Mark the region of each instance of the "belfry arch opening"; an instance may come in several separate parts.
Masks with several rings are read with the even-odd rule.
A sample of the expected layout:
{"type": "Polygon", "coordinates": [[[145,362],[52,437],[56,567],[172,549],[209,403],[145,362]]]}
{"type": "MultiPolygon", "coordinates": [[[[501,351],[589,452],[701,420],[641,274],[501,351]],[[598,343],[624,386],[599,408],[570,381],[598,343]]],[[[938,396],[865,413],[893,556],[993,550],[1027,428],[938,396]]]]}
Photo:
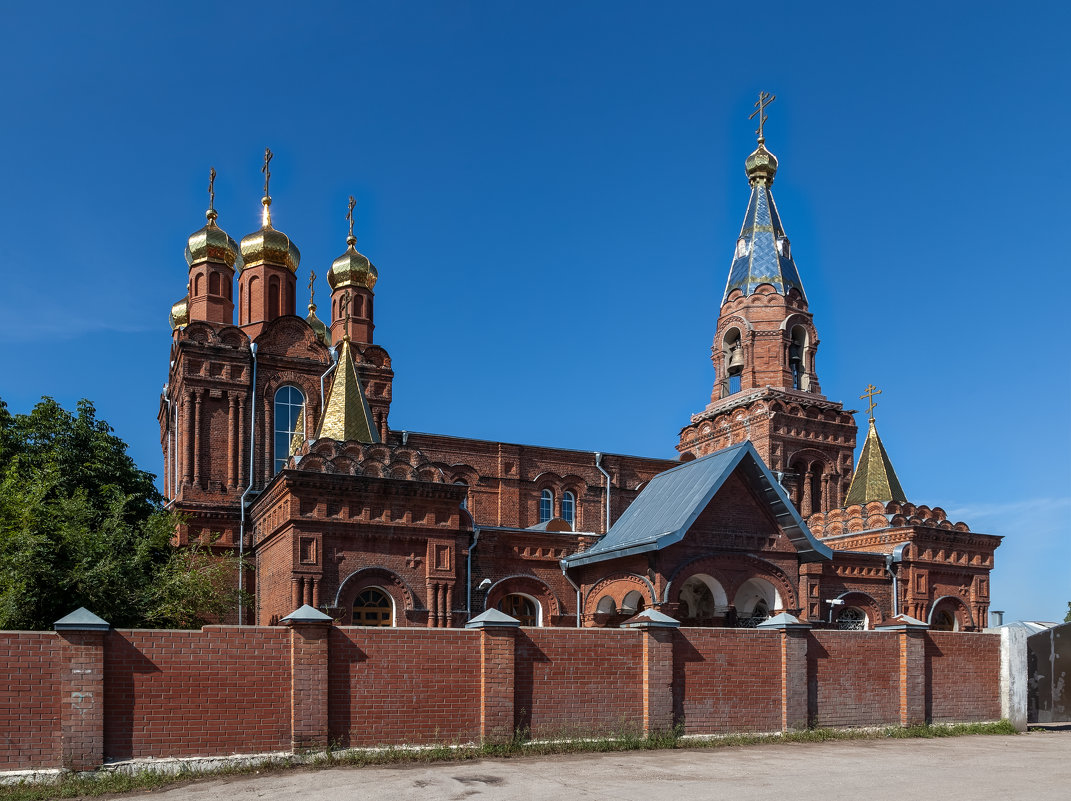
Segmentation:
{"type": "Polygon", "coordinates": [[[741,379],[745,364],[745,358],[742,339],[738,328],[730,328],[724,335],[722,344],[723,360],[723,369],[726,377],[724,393],[728,395],[735,394],[741,390],[741,379]]]}
{"type": "Polygon", "coordinates": [[[792,379],[792,389],[807,391],[810,383],[808,375],[808,370],[806,362],[809,343],[809,336],[805,326],[797,325],[791,329],[788,350],[788,364],[792,379]]]}

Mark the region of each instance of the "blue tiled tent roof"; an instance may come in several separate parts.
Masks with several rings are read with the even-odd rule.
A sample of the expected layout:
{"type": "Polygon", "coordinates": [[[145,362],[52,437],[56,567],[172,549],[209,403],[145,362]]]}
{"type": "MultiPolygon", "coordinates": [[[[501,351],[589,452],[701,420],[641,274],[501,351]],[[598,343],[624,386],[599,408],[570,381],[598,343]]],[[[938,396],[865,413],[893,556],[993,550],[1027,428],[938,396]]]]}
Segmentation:
{"type": "Polygon", "coordinates": [[[813,536],[780,485],[763,462],[751,443],[746,441],[661,473],[653,478],[604,537],[587,551],[567,557],[561,561],[568,568],[644,552],[659,550],[681,540],[730,475],[738,469],[751,484],[805,561],[815,561],[832,558],[832,551],[813,536]]]}
{"type": "Polygon", "coordinates": [[[744,246],[742,252],[739,245],[731,266],[723,299],[723,303],[733,289],[740,289],[745,296],[752,294],[759,285],[765,283],[771,284],[782,295],[795,288],[806,297],[770,188],[765,182],[758,181],[753,184],[749,203],[738,241],[743,240],[744,246]],[[778,241],[782,241],[782,249],[778,250],[778,241]]]}

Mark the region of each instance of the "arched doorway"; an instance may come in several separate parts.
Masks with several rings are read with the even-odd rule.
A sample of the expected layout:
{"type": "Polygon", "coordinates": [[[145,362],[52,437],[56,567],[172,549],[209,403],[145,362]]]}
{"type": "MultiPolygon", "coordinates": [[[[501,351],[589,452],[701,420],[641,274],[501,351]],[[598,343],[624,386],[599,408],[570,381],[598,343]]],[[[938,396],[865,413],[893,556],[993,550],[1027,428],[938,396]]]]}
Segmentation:
{"type": "Polygon", "coordinates": [[[370,587],[359,592],[354,601],[352,623],[356,626],[390,627],[394,625],[394,619],[393,602],[389,595],[381,589],[376,587],[370,587]]]}
{"type": "Polygon", "coordinates": [[[782,608],[782,600],[774,586],[767,580],[760,578],[751,578],[743,583],[734,597],[734,605],[737,615],[737,626],[743,628],[753,628],[768,618],[773,610],[782,608]]]}
{"type": "Polygon", "coordinates": [[[714,619],[724,616],[728,608],[727,596],[721,584],[709,574],[701,573],[690,577],[682,584],[678,597],[678,615],[682,622],[686,621],[692,625],[714,625],[714,619]]]}

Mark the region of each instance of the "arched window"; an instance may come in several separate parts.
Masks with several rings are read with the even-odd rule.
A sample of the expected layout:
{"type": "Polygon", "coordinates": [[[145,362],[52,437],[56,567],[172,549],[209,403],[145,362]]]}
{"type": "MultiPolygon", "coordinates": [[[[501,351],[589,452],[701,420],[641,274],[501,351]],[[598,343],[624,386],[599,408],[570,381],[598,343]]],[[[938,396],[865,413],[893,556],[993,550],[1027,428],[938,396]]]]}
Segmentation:
{"type": "Polygon", "coordinates": [[[388,627],[393,625],[393,604],[389,595],[378,588],[372,587],[360,592],[355,599],[353,607],[353,626],[365,626],[388,627]]]}
{"type": "Polygon", "coordinates": [[[575,515],[576,511],[575,504],[575,497],[572,492],[567,491],[563,493],[562,500],[561,517],[569,524],[571,528],[575,529],[575,515]]]}
{"type": "Polygon", "coordinates": [[[278,279],[272,277],[269,281],[268,302],[267,315],[273,319],[281,315],[280,308],[280,289],[278,279]]]}
{"type": "Polygon", "coordinates": [[[840,614],[837,619],[837,627],[841,630],[865,630],[867,627],[867,619],[866,615],[861,609],[854,607],[846,607],[840,614]]]}
{"type": "Polygon", "coordinates": [[[549,521],[553,516],[554,497],[553,492],[549,489],[545,489],[541,492],[539,508],[539,522],[542,523],[549,521]]]}
{"type": "Polygon", "coordinates": [[[275,472],[279,471],[285,464],[290,453],[291,444],[295,433],[303,427],[302,411],[305,403],[305,399],[301,391],[296,387],[288,385],[282,387],[275,393],[274,402],[274,458],[275,472]]]}
{"type": "Polygon", "coordinates": [[[209,284],[209,290],[211,295],[219,296],[222,295],[221,280],[220,274],[216,272],[212,272],[210,275],[209,284]]]}
{"type": "Polygon", "coordinates": [[[538,606],[532,599],[527,596],[519,594],[511,594],[504,597],[498,604],[499,610],[519,620],[522,626],[539,626],[538,606]]]}

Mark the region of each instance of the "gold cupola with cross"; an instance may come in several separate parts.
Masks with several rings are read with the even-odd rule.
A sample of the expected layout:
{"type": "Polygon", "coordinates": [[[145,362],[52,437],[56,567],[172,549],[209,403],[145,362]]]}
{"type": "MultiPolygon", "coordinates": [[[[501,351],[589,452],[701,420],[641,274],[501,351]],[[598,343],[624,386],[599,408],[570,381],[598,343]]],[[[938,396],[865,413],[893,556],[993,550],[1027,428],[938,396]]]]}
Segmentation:
{"type": "Polygon", "coordinates": [[[874,413],[876,404],[873,397],[883,392],[870,383],[861,398],[868,400],[868,430],[856,469],[843,505],[864,505],[873,501],[906,503],[907,499],[876,428],[874,413]]]}
{"type": "Polygon", "coordinates": [[[332,338],[338,342],[346,333],[355,343],[372,344],[374,327],[373,314],[374,290],[378,277],[378,272],[367,257],[356,250],[357,239],[354,234],[354,209],[357,201],[350,195],[346,218],[348,222],[347,250],[335,259],[326,277],[332,289],[332,338]],[[344,317],[339,307],[344,297],[350,298],[349,317],[344,317]]]}
{"type": "Polygon", "coordinates": [[[240,248],[243,261],[239,276],[239,325],[253,339],[273,320],[281,316],[295,314],[296,272],[300,263],[300,252],[286,234],[275,229],[272,224],[270,187],[270,163],[275,154],[266,147],[262,170],[264,174],[264,194],[262,198],[262,227],[242,239],[240,248]]]}
{"type": "Polygon", "coordinates": [[[743,222],[733,247],[728,274],[719,302],[711,356],[715,372],[710,402],[683,427],[677,447],[682,459],[700,457],[742,441],[750,440],[768,466],[777,472],[800,512],[805,515],[841,504],[851,478],[856,429],[852,415],[822,394],[817,365],[819,340],[790,241],[771,190],[780,165],[766,145],[767,110],[776,96],[761,91],[750,118],[757,121],[757,148],[744,159],[750,194],[743,222]]]}
{"type": "Polygon", "coordinates": [[[218,325],[233,325],[233,284],[234,270],[243,266],[238,243],[217,225],[218,214],[214,207],[216,170],[210,167],[209,194],[209,207],[206,212],[207,224],[188,238],[185,256],[189,270],[188,321],[203,321],[218,325]]]}

